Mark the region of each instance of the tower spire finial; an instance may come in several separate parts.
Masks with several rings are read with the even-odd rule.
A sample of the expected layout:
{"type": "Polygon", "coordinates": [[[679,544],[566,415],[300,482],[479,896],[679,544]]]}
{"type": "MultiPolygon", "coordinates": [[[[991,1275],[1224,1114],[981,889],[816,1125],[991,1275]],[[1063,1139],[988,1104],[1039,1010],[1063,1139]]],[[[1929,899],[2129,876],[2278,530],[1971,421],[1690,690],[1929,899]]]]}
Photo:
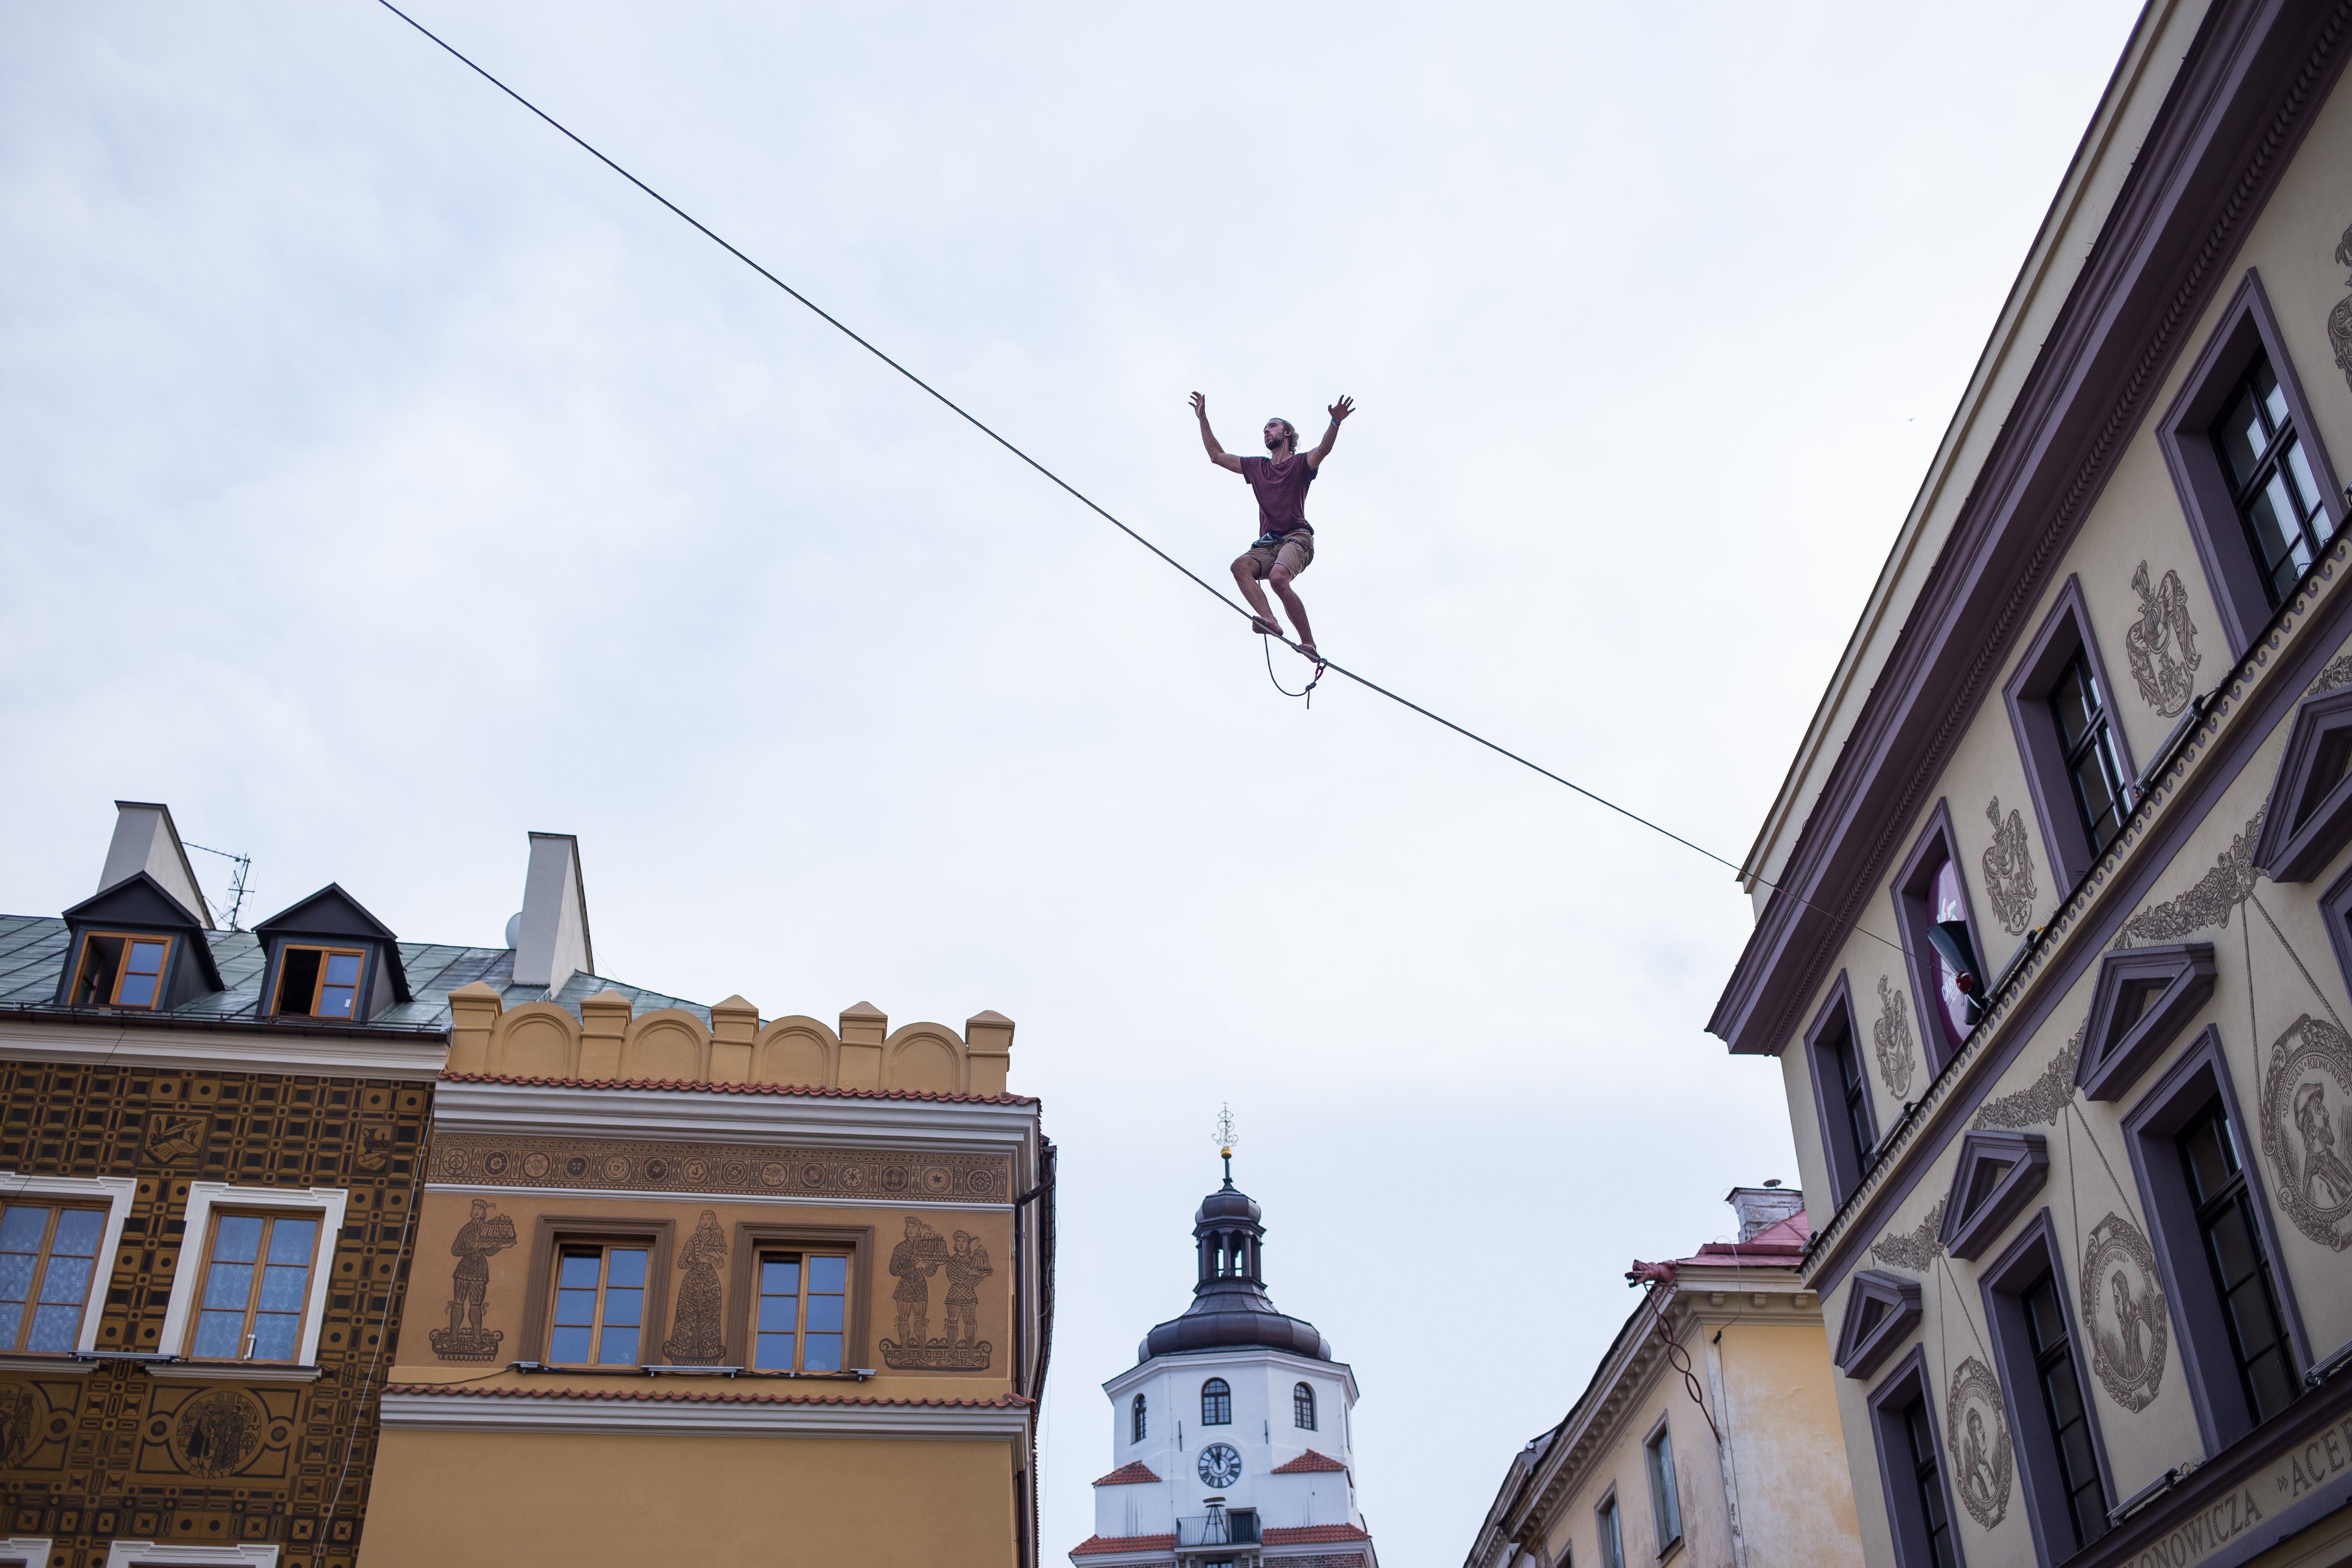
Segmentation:
{"type": "Polygon", "coordinates": [[[1231,1170],[1231,1161],[1238,1142],[1237,1131],[1229,1103],[1221,1104],[1221,1110],[1216,1124],[1213,1142],[1217,1144],[1224,1164],[1223,1190],[1234,1190],[1231,1170]]]}

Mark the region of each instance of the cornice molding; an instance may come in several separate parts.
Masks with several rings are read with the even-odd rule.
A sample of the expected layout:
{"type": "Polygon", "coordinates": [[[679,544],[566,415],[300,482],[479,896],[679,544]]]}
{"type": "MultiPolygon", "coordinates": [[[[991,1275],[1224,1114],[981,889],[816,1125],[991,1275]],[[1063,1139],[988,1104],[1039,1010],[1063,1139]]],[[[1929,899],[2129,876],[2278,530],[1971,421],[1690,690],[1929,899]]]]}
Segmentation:
{"type": "Polygon", "coordinates": [[[2239,247],[2344,61],[2352,0],[2339,0],[2319,18],[2289,0],[2216,0],[2003,426],[1817,800],[1707,1027],[1738,1053],[1777,1054],[1870,901],[1958,741],[1977,717],[2053,569],[2104,485],[2239,247]]]}
{"type": "Polygon", "coordinates": [[[884,1142],[959,1152],[1024,1152],[1034,1165],[1041,1121],[1038,1103],[734,1095],[718,1091],[569,1087],[444,1078],[437,1085],[434,1109],[436,1131],[574,1137],[595,1135],[647,1140],[704,1139],[850,1147],[884,1142]]]}
{"type": "Polygon", "coordinates": [[[329,1036],[287,1030],[184,1029],[149,1022],[131,1027],[113,1019],[79,1024],[26,1021],[0,1015],[0,1059],[81,1064],[114,1064],[173,1070],[234,1070],[429,1081],[439,1076],[446,1059],[446,1037],[436,1035],[403,1038],[329,1036]]]}
{"type": "Polygon", "coordinates": [[[794,1436],[1026,1442],[1034,1409],[1027,1400],[960,1403],[898,1402],[705,1395],[604,1397],[427,1391],[427,1384],[386,1389],[381,1400],[381,1425],[385,1430],[565,1433],[585,1435],[794,1436]]]}

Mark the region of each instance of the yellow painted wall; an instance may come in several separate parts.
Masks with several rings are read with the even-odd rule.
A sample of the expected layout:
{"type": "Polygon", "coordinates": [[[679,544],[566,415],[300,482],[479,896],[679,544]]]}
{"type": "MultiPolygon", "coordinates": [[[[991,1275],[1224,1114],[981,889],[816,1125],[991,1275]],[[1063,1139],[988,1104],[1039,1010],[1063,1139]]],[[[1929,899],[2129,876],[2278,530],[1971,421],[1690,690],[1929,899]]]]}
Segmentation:
{"type": "Polygon", "coordinates": [[[1726,1326],[1715,1349],[1719,1357],[1749,1568],[1804,1568],[1862,1561],[1859,1530],[1824,1328],[1816,1323],[1768,1326],[1739,1323],[1726,1326]]]}
{"type": "Polygon", "coordinates": [[[385,1432],[359,1561],[361,1568],[492,1568],[559,1563],[564,1568],[645,1568],[645,1564],[856,1564],[860,1568],[1013,1568],[1014,1448],[1003,1442],[744,1436],[635,1436],[393,1431],[385,1432]]]}

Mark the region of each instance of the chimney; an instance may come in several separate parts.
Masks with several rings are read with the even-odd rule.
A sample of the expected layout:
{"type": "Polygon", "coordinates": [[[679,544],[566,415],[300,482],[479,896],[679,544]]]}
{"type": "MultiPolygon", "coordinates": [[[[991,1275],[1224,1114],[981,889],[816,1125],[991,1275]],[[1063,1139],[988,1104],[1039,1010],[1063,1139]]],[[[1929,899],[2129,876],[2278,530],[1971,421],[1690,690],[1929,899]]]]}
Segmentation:
{"type": "Polygon", "coordinates": [[[97,890],[102,891],[144,870],[197,919],[205,930],[216,929],[165,804],[117,801],[118,819],[97,890]]]}
{"type": "Polygon", "coordinates": [[[510,924],[509,944],[515,949],[514,984],[542,987],[552,996],[574,973],[595,973],[576,839],[575,836],[531,832],[523,909],[510,924]]]}
{"type": "Polygon", "coordinates": [[[1734,1187],[1725,1199],[1734,1209],[1739,1220],[1738,1241],[1745,1242],[1803,1210],[1802,1191],[1780,1186],[1776,1184],[1760,1187],[1734,1187]]]}

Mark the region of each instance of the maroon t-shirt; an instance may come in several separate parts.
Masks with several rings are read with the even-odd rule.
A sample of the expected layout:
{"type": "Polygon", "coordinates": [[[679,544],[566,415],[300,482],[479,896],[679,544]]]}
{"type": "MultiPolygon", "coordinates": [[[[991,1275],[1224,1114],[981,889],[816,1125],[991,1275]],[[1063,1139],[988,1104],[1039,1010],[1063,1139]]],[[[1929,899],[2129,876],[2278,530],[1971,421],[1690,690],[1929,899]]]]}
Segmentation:
{"type": "Polygon", "coordinates": [[[1314,531],[1303,514],[1304,499],[1318,472],[1303,454],[1296,454],[1278,462],[1266,457],[1244,457],[1240,459],[1242,477],[1252,486],[1260,505],[1260,536],[1279,536],[1297,531],[1314,531]]]}

